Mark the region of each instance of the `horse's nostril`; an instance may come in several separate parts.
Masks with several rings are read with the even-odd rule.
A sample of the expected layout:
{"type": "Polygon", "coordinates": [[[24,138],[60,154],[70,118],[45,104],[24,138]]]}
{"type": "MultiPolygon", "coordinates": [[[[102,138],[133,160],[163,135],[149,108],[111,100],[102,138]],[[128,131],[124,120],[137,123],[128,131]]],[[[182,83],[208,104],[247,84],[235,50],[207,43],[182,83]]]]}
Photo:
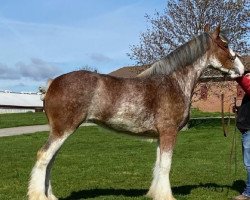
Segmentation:
{"type": "Polygon", "coordinates": [[[234,68],[235,73],[239,75],[241,75],[240,70],[238,68],[234,68]]]}

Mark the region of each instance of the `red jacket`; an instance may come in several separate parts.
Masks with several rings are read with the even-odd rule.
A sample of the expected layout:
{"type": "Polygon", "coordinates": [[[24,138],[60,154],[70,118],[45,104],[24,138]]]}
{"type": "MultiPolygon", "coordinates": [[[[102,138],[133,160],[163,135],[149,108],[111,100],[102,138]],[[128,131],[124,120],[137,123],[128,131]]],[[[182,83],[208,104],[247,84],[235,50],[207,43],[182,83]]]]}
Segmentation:
{"type": "Polygon", "coordinates": [[[247,74],[241,77],[236,79],[236,80],[242,88],[246,94],[250,96],[250,73],[247,73],[247,74]]]}

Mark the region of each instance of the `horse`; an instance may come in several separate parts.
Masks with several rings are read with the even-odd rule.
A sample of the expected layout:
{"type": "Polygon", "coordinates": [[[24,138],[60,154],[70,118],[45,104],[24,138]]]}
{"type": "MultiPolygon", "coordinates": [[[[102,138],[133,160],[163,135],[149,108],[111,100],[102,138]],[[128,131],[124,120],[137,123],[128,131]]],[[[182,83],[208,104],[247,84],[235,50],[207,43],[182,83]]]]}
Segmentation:
{"type": "Polygon", "coordinates": [[[185,126],[189,118],[191,100],[194,88],[203,70],[209,66],[211,66],[227,74],[233,78],[241,76],[244,72],[244,67],[236,54],[228,46],[228,41],[220,33],[220,25],[212,32],[207,26],[203,33],[184,44],[162,59],[152,64],[151,67],[144,71],[135,78],[119,78],[87,71],[75,71],[60,76],[50,81],[44,95],[44,109],[51,129],[47,141],[37,154],[37,160],[32,170],[28,190],[28,194],[29,200],[56,200],[51,188],[50,177],[51,167],[60,148],[67,138],[84,122],[91,122],[117,130],[138,136],[150,137],[158,139],[158,145],[156,153],[156,160],[153,172],[153,179],[147,195],[155,200],[174,200],[170,184],[169,175],[171,167],[172,157],[172,153],[175,145],[177,133],[185,126]]]}

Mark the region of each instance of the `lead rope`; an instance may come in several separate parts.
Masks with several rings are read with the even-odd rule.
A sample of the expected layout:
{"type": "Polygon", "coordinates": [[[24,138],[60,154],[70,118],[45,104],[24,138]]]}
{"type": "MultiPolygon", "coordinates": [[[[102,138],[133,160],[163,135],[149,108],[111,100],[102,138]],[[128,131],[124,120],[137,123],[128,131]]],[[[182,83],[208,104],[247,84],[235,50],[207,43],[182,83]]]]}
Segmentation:
{"type": "Polygon", "coordinates": [[[224,111],[224,93],[222,93],[221,96],[221,118],[222,122],[221,120],[222,124],[222,127],[224,136],[227,137],[228,133],[228,131],[225,124],[224,111]]]}
{"type": "MultiPolygon", "coordinates": [[[[236,144],[236,135],[237,129],[236,124],[237,114],[238,113],[234,112],[235,116],[234,126],[234,130],[232,138],[232,143],[230,152],[229,169],[229,174],[231,174],[231,168],[233,160],[234,158],[234,162],[235,174],[236,176],[237,167],[236,144]]],[[[224,95],[222,92],[221,97],[221,113],[222,123],[223,133],[225,137],[227,137],[231,119],[231,110],[229,106],[229,118],[227,123],[227,127],[225,124],[224,104],[224,95]]],[[[233,105],[236,109],[236,97],[234,97],[234,101],[233,105]]]]}
{"type": "MultiPolygon", "coordinates": [[[[231,168],[233,160],[234,158],[234,162],[235,174],[236,176],[237,166],[237,157],[236,146],[237,142],[236,137],[237,128],[236,126],[237,112],[235,111],[234,113],[235,117],[234,126],[234,130],[232,138],[232,144],[230,152],[229,170],[230,173],[228,174],[231,174],[231,168]]],[[[222,124],[223,132],[225,137],[229,136],[228,135],[228,131],[229,129],[231,116],[230,112],[231,110],[229,106],[229,117],[228,122],[226,127],[225,122],[224,105],[224,94],[221,94],[221,106],[222,124]]],[[[236,97],[234,97],[234,101],[233,105],[236,110],[236,97]]]]}
{"type": "MultiPolygon", "coordinates": [[[[229,171],[231,174],[231,168],[233,160],[234,160],[234,164],[235,174],[236,176],[237,168],[237,153],[236,149],[237,150],[236,146],[237,142],[236,135],[237,137],[236,132],[237,132],[236,121],[237,117],[237,113],[236,111],[234,112],[235,116],[234,130],[233,134],[232,143],[230,154],[230,166],[229,171]]],[[[236,96],[234,99],[234,107],[236,110],[236,96]]]]}
{"type": "MultiPolygon", "coordinates": [[[[234,112],[235,117],[234,124],[234,131],[232,137],[232,143],[230,151],[229,164],[228,169],[229,171],[228,176],[228,180],[232,179],[231,178],[232,168],[232,163],[234,159],[234,176],[236,176],[237,168],[237,153],[236,148],[237,150],[236,145],[237,144],[236,141],[237,141],[236,138],[237,127],[236,126],[237,115],[236,108],[236,97],[234,97],[234,101],[233,106],[235,111],[234,112]]],[[[228,128],[230,124],[230,117],[231,105],[229,108],[229,117],[228,128]]],[[[227,194],[228,195],[229,193],[229,189],[228,187],[227,194]]]]}

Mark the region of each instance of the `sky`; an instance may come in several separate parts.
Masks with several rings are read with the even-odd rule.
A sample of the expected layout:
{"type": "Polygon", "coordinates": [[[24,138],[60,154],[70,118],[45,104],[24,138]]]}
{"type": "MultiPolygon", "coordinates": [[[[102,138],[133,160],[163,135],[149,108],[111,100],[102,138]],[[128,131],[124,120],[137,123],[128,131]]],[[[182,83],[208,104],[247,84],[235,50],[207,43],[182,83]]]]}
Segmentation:
{"type": "Polygon", "coordinates": [[[130,46],[139,43],[139,39],[140,33],[144,32],[150,25],[145,18],[145,14],[153,15],[157,11],[163,11],[166,4],[166,0],[90,0],[7,0],[9,1],[0,0],[0,90],[8,90],[18,92],[37,92],[39,85],[45,85],[47,80],[62,74],[79,69],[84,66],[88,66],[96,68],[101,73],[106,74],[125,66],[134,65],[135,61],[129,59],[126,53],[130,52],[130,46]]]}

